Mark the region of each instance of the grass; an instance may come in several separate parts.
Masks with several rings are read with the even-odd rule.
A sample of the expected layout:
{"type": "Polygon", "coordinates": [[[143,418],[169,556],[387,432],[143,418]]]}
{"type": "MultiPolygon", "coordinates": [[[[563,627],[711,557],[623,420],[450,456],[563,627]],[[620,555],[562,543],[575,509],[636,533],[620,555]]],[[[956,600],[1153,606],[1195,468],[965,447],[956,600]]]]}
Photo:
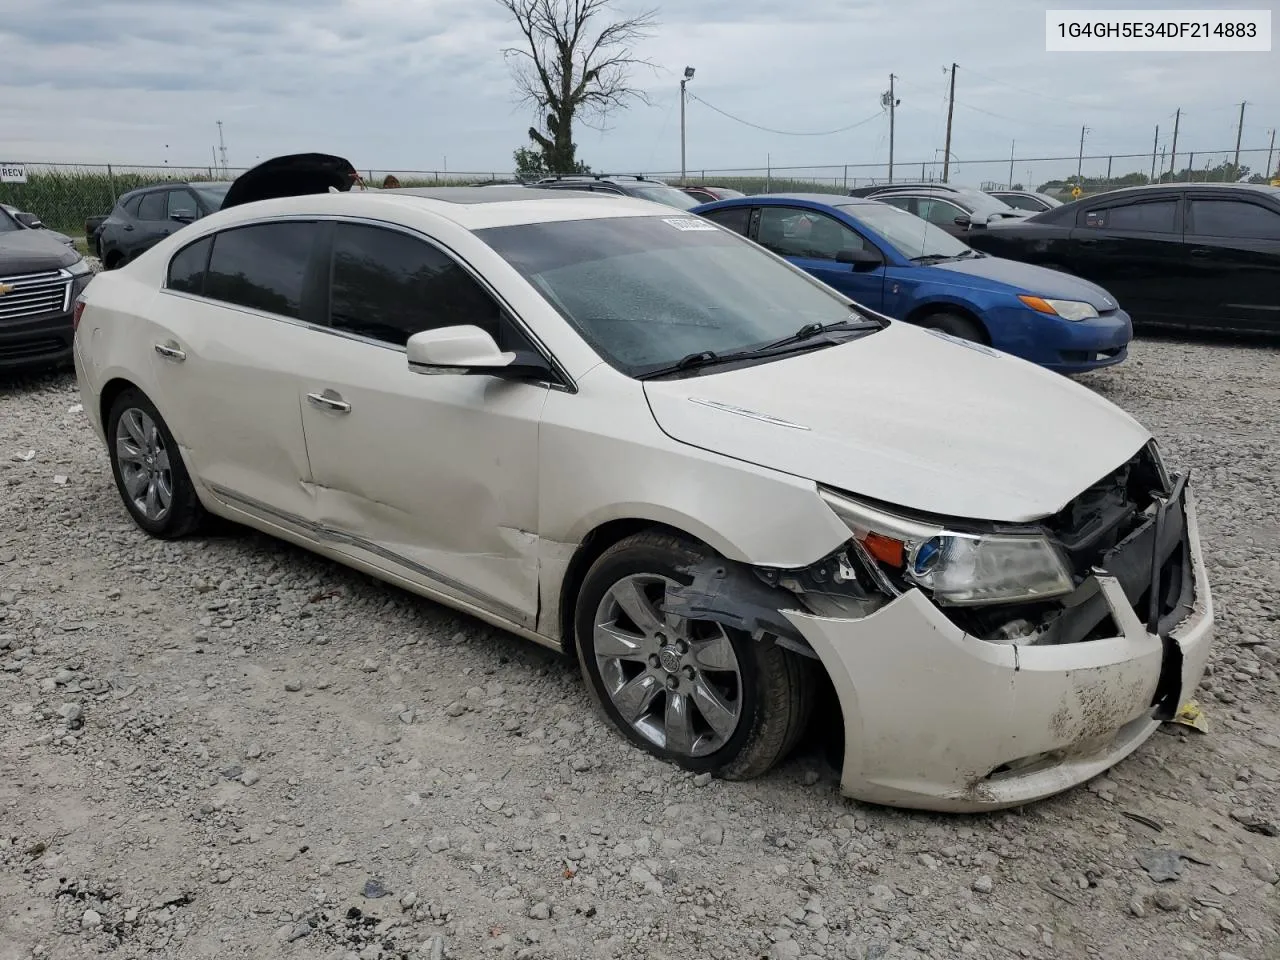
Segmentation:
{"type": "MultiPolygon", "coordinates": [[[[120,172],[113,173],[55,169],[28,172],[28,181],[23,184],[0,183],[0,203],[7,203],[36,214],[51,228],[83,239],[85,219],[109,213],[120,195],[136,188],[168,181],[195,181],[211,179],[208,170],[167,170],[162,173],[120,172]]],[[[817,192],[843,194],[844,187],[834,183],[776,178],[769,178],[767,189],[774,192],[817,192]]],[[[761,177],[715,177],[711,182],[747,193],[760,193],[766,191],[766,179],[761,177]]],[[[461,185],[469,181],[446,177],[437,178],[399,177],[402,187],[421,187],[461,185]]],[[[381,178],[375,175],[372,186],[381,186],[381,178]]],[[[694,178],[689,178],[689,184],[699,182],[694,178]]]]}

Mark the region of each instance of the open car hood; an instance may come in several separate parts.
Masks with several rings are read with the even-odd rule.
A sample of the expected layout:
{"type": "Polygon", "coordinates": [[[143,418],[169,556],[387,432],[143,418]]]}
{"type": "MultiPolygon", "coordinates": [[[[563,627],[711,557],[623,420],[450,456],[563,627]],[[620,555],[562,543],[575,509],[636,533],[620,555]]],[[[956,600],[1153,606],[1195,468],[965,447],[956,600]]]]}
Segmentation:
{"type": "Polygon", "coordinates": [[[347,159],[317,152],[276,157],[264,162],[240,175],[227,191],[221,209],[261,200],[330,192],[330,188],[347,192],[358,179],[358,173],[347,159]]]}
{"type": "Polygon", "coordinates": [[[850,493],[923,512],[976,520],[1025,522],[1053,514],[1081,492],[1131,457],[1151,435],[1127,414],[1088,388],[1014,357],[895,321],[888,328],[849,343],[739,369],[643,383],[651,410],[661,429],[677,441],[825,484],[850,493]]]}

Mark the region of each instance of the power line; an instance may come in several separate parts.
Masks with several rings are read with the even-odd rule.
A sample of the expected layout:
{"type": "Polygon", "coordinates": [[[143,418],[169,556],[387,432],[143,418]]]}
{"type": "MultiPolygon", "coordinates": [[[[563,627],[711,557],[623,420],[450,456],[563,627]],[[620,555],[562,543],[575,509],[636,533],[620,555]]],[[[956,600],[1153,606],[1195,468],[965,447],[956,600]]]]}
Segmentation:
{"type": "Polygon", "coordinates": [[[853,124],[833,130],[813,132],[800,132],[779,130],[761,125],[745,120],[719,108],[694,94],[689,92],[688,97],[706,106],[715,112],[727,118],[758,130],[778,135],[793,136],[828,136],[848,131],[880,118],[884,114],[881,110],[870,116],[853,124]]]}
{"type": "Polygon", "coordinates": [[[966,65],[966,72],[979,79],[1005,87],[1027,95],[1034,96],[1080,109],[1078,103],[1036,92],[981,74],[966,65]]]}

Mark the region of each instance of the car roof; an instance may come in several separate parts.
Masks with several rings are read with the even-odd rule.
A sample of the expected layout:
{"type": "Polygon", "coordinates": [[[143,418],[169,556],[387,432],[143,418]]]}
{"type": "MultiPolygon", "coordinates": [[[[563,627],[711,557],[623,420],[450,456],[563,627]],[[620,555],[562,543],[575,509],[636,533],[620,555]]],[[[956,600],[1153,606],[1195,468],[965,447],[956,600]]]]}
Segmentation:
{"type": "Polygon", "coordinates": [[[670,206],[627,196],[529,188],[442,187],[438,188],[405,188],[389,190],[359,190],[295,196],[256,201],[216,213],[200,222],[220,229],[272,217],[306,215],[366,217],[385,220],[412,219],[415,213],[428,213],[450,220],[466,230],[561,221],[646,216],[680,216],[670,206]]]}
{"type": "Polygon", "coordinates": [[[668,185],[663,181],[639,175],[605,175],[568,175],[549,177],[545,177],[534,184],[541,184],[551,182],[577,182],[588,183],[599,182],[620,185],[631,183],[646,183],[668,185]]]}
{"type": "Polygon", "coordinates": [[[1266,184],[1256,184],[1240,182],[1226,183],[1192,182],[1179,182],[1163,184],[1150,184],[1119,188],[1080,198],[1077,203],[1128,195],[1139,195],[1146,192],[1167,191],[1184,192],[1190,190],[1245,190],[1280,199],[1280,187],[1273,187],[1266,184]]]}
{"type": "MultiPolygon", "coordinates": [[[[879,205],[879,201],[870,198],[852,197],[839,194],[792,192],[749,195],[716,202],[715,207],[745,206],[757,201],[797,201],[835,207],[879,205]]],[[[706,204],[707,208],[712,204],[706,204]]]]}

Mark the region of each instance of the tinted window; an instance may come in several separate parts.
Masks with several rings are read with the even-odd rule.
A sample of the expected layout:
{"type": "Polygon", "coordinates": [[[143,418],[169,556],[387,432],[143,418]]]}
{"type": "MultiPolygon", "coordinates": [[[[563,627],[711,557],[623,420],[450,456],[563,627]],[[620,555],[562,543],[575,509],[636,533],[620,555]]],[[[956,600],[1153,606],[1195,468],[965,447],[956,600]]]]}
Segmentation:
{"type": "Polygon", "coordinates": [[[748,232],[751,211],[751,207],[743,206],[709,212],[703,215],[707,219],[745,236],[748,232]]]}
{"type": "Polygon", "coordinates": [[[498,305],[458,263],[427,243],[398,232],[368,226],[339,224],[334,238],[330,321],[333,327],[402,346],[412,334],[429,329],[462,324],[479,326],[501,343],[498,305]]]}
{"type": "Polygon", "coordinates": [[[602,357],[629,375],[642,375],[701,351],[725,352],[768,343],[791,334],[805,324],[839,322],[857,314],[847,300],[764,253],[740,237],[691,216],[669,218],[642,216],[539,223],[477,230],[475,234],[526,277],[602,357]]]}
{"type": "Polygon", "coordinates": [[[955,218],[966,215],[962,209],[951,203],[931,198],[917,198],[917,216],[940,227],[955,226],[955,218]]]}
{"type": "Polygon", "coordinates": [[[229,188],[230,183],[208,183],[193,185],[193,190],[203,201],[208,210],[215,211],[219,210],[229,188]]]}
{"type": "Polygon", "coordinates": [[[156,191],[142,195],[137,215],[139,219],[151,221],[158,221],[166,219],[166,205],[167,191],[156,191]]]}
{"type": "Polygon", "coordinates": [[[911,198],[899,196],[892,197],[878,197],[875,199],[908,212],[913,212],[912,208],[913,202],[911,198]]]}
{"type": "Polygon", "coordinates": [[[195,219],[198,213],[194,195],[185,190],[174,190],[167,193],[168,198],[166,212],[166,217],[184,216],[190,219],[195,219]]]}
{"type": "Polygon", "coordinates": [[[139,208],[142,200],[142,196],[135,196],[124,202],[123,207],[128,214],[136,218],[139,214],[139,208]]]}
{"type": "Polygon", "coordinates": [[[205,238],[184,248],[172,259],[169,266],[167,286],[173,290],[196,294],[202,293],[212,239],[205,238]]]}
{"type": "Polygon", "coordinates": [[[305,277],[315,233],[315,224],[302,222],[264,224],[230,229],[215,235],[204,292],[205,296],[230,303],[294,318],[299,317],[305,277]]]}
{"type": "Polygon", "coordinates": [[[1173,233],[1174,229],[1177,204],[1176,200],[1170,199],[1090,210],[1084,214],[1084,226],[1092,228],[1127,231],[1173,233]]]}
{"type": "Polygon", "coordinates": [[[1010,206],[1016,209],[1039,212],[1049,209],[1049,206],[1036,198],[1018,195],[997,195],[997,199],[999,199],[1010,206]]]}
{"type": "Polygon", "coordinates": [[[0,233],[9,232],[15,232],[23,228],[17,223],[6,210],[0,209],[0,233]]]}
{"type": "Polygon", "coordinates": [[[1258,204],[1235,200],[1193,199],[1191,203],[1191,216],[1195,234],[1213,236],[1280,240],[1280,214],[1258,204]]]}
{"type": "Polygon", "coordinates": [[[865,244],[856,233],[824,214],[814,211],[785,207],[770,206],[761,208],[757,242],[779,255],[812,259],[834,260],[841,250],[862,248],[865,244]]]}

